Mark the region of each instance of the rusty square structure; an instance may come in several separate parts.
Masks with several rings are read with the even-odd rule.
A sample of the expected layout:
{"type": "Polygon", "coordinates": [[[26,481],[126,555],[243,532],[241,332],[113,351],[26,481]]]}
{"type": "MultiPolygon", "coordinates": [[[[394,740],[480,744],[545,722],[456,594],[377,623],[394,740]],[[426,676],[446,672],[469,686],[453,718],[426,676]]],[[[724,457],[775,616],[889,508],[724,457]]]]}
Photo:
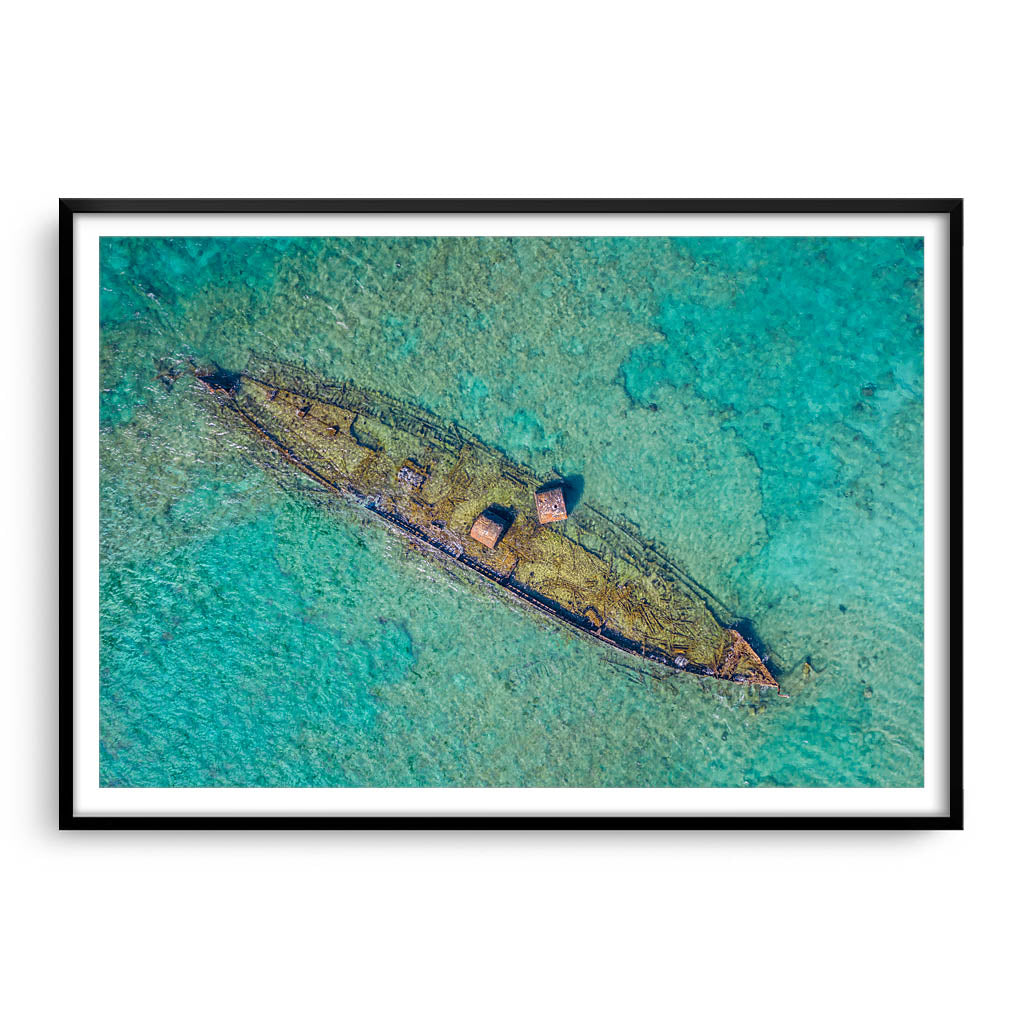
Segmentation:
{"type": "Polygon", "coordinates": [[[544,524],[561,521],[567,519],[567,511],[563,491],[560,486],[553,486],[534,493],[539,524],[544,524]]]}
{"type": "Polygon", "coordinates": [[[478,542],[488,548],[493,549],[501,538],[508,525],[507,520],[497,510],[487,509],[475,520],[469,535],[478,542]]]}

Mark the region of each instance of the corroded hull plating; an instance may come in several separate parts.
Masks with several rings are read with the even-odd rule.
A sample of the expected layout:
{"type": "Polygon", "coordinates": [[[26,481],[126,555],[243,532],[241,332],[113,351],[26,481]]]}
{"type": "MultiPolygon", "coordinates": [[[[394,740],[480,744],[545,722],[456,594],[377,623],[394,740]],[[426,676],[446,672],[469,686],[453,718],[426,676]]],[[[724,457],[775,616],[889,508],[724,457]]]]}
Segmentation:
{"type": "Polygon", "coordinates": [[[738,631],[721,625],[709,608],[710,596],[628,527],[581,503],[564,522],[541,526],[537,521],[534,494],[544,481],[476,439],[420,410],[368,389],[316,382],[292,366],[253,363],[246,372],[198,371],[196,376],[235,422],[257,436],[271,454],[310,476],[325,492],[350,498],[409,539],[417,548],[459,562],[524,603],[617,650],[681,671],[778,690],[778,683],[738,631]],[[501,508],[511,524],[493,551],[469,537],[474,521],[485,508],[501,508]]]}

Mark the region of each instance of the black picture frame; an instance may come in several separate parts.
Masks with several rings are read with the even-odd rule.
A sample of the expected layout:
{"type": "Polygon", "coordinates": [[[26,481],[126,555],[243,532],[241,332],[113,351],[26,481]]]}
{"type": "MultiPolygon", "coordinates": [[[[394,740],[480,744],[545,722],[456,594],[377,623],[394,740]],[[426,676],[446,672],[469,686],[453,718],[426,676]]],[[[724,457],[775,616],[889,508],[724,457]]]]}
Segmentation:
{"type": "Polygon", "coordinates": [[[279,213],[300,214],[492,214],[937,214],[948,218],[949,417],[948,422],[949,477],[948,772],[949,813],[929,815],[762,815],[671,816],[563,815],[552,816],[488,815],[484,816],[280,815],[181,816],[175,815],[102,816],[76,814],[74,806],[74,684],[72,660],[74,637],[74,581],[72,576],[74,497],[69,481],[73,474],[73,417],[67,411],[61,416],[59,464],[63,486],[59,514],[60,581],[59,586],[59,774],[58,823],[61,830],[102,829],[379,829],[611,829],[620,830],[703,829],[747,830],[840,829],[962,829],[964,825],[963,762],[963,200],[958,198],[912,199],[234,199],[60,199],[59,203],[59,307],[60,409],[72,410],[75,355],[74,318],[74,235],[76,214],[112,214],[279,213]]]}

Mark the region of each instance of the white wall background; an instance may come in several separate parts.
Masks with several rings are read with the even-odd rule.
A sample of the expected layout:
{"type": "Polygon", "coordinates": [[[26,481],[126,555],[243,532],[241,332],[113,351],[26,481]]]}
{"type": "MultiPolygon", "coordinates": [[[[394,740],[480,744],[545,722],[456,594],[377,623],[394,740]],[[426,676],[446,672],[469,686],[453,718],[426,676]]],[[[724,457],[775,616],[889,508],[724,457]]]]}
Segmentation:
{"type": "Polygon", "coordinates": [[[5,418],[3,649],[6,655],[0,771],[4,791],[0,875],[0,1010],[13,1021],[596,1020],[830,1021],[1004,1019],[1017,1012],[1021,909],[1019,739],[1023,729],[1021,665],[1013,644],[1019,627],[1021,257],[1019,16],[1008,3],[857,3],[568,4],[224,4],[174,3],[32,4],[6,10],[2,50],[5,234],[1,257],[5,418]],[[55,827],[56,649],[56,200],[59,195],[596,196],[947,196],[967,196],[967,829],[963,834],[495,835],[58,834],[55,827]]]}

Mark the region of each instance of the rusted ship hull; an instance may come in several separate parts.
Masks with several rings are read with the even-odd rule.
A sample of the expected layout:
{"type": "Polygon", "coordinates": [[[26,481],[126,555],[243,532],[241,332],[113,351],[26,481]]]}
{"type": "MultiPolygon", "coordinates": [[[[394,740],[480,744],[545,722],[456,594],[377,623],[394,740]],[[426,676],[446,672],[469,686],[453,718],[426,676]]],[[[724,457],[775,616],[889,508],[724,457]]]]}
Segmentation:
{"type": "Polygon", "coordinates": [[[620,652],[672,669],[746,685],[779,689],[776,681],[741,633],[720,623],[709,607],[711,597],[629,527],[582,503],[564,521],[540,524],[534,497],[545,481],[454,425],[443,423],[424,411],[365,388],[316,381],[293,367],[254,363],[243,373],[210,368],[196,371],[196,377],[233,423],[258,438],[268,455],[303,472],[325,492],[349,498],[425,552],[454,561],[494,584],[509,596],[620,652]],[[477,542],[475,528],[488,509],[504,524],[499,543],[477,542]]]}

